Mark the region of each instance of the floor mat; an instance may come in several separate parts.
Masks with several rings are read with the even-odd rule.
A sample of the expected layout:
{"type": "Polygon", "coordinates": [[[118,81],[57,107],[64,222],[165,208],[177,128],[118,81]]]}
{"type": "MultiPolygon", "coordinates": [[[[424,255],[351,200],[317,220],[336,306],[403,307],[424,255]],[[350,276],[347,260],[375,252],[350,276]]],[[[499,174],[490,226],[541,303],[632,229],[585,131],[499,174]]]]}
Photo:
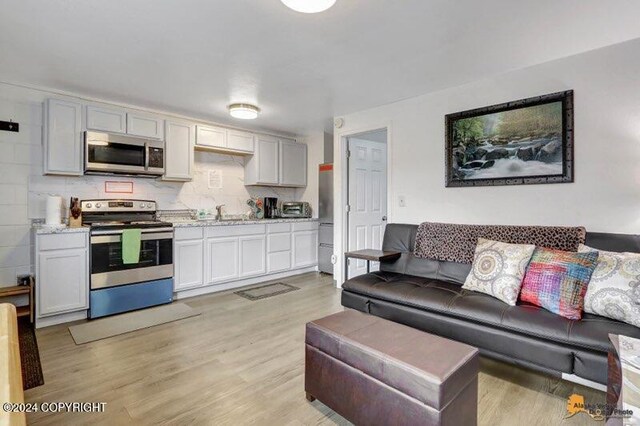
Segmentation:
{"type": "Polygon", "coordinates": [[[22,375],[23,385],[24,390],[30,389],[44,384],[44,380],[43,375],[35,331],[33,325],[29,322],[29,318],[19,318],[18,323],[18,333],[22,375]]]}
{"type": "Polygon", "coordinates": [[[247,299],[254,301],[263,299],[297,290],[300,288],[280,282],[275,283],[264,285],[243,290],[234,292],[236,294],[247,299]]]}

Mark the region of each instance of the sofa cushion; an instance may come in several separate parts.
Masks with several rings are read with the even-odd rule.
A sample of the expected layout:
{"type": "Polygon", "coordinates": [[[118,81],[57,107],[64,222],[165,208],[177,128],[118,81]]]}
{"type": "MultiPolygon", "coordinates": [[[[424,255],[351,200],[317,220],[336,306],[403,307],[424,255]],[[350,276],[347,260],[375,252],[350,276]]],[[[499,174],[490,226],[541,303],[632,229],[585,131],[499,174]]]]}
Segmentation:
{"type": "Polygon", "coordinates": [[[458,285],[437,280],[387,272],[375,272],[350,279],[344,283],[343,289],[366,296],[484,324],[494,327],[515,332],[545,340],[549,340],[585,349],[605,352],[609,349],[608,333],[616,333],[640,338],[640,328],[617,321],[594,315],[586,314],[581,322],[564,318],[531,304],[520,304],[516,306],[506,305],[499,300],[484,294],[465,290],[458,285]]]}

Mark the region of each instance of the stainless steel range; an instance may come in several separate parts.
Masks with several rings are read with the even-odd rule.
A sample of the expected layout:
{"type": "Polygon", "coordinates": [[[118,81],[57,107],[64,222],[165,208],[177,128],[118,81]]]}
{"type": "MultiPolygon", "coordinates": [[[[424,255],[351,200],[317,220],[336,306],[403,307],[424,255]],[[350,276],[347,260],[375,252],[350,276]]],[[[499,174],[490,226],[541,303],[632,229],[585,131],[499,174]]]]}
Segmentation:
{"type": "Polygon", "coordinates": [[[173,228],[171,223],[156,220],[156,205],[155,201],[139,200],[106,200],[85,200],[81,202],[83,225],[90,225],[90,303],[89,318],[96,318],[105,316],[172,302],[173,296],[173,228]],[[127,264],[123,262],[122,234],[125,229],[141,229],[139,258],[137,263],[127,264]]]}

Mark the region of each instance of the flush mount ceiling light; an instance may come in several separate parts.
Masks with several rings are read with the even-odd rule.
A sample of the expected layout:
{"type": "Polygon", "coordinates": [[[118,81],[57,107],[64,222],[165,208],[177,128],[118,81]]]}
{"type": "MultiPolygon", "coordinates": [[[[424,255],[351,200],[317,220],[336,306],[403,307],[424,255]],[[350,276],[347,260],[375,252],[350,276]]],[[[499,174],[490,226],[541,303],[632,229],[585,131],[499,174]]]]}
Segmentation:
{"type": "Polygon", "coordinates": [[[233,104],[228,107],[230,115],[235,118],[242,119],[256,119],[260,111],[258,107],[250,104],[236,103],[238,104],[233,104]]]}
{"type": "Polygon", "coordinates": [[[330,8],[335,4],[336,0],[281,0],[286,6],[298,12],[305,13],[317,13],[322,12],[330,8]]]}

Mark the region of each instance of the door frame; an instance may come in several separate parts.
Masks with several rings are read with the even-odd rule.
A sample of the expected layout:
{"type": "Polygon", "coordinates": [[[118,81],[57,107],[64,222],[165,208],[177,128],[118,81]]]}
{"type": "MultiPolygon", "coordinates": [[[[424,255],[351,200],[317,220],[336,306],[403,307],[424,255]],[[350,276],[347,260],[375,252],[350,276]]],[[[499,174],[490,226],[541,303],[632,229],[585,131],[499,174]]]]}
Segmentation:
{"type": "Polygon", "coordinates": [[[334,151],[339,153],[334,163],[334,206],[339,206],[339,210],[334,212],[334,245],[337,258],[334,264],[334,275],[337,287],[341,288],[345,278],[344,254],[348,246],[349,223],[346,208],[348,201],[349,176],[347,155],[348,145],[348,138],[377,131],[386,130],[387,134],[387,207],[387,223],[391,223],[394,216],[394,207],[392,203],[392,122],[386,122],[382,123],[373,123],[366,126],[349,129],[344,129],[334,134],[334,151]]]}

